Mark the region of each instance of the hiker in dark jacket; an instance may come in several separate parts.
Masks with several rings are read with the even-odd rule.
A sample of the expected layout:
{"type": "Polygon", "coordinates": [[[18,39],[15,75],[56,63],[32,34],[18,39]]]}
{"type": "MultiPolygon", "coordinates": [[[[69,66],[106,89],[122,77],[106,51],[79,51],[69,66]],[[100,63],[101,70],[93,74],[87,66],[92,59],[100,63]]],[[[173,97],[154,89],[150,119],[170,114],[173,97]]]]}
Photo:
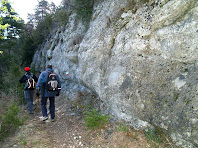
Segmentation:
{"type": "Polygon", "coordinates": [[[50,104],[49,108],[51,117],[51,121],[53,122],[55,118],[55,96],[58,96],[61,89],[61,85],[60,80],[58,75],[53,72],[52,65],[47,65],[46,70],[44,71],[40,74],[36,88],[36,95],[39,96],[39,90],[41,93],[41,107],[43,118],[42,120],[44,121],[48,119],[46,104],[47,106],[47,100],[49,97],[50,104]],[[49,78],[50,74],[55,74],[56,78],[57,88],[53,89],[49,89],[52,87],[48,85],[49,81],[49,78]]]}
{"type": "Polygon", "coordinates": [[[30,68],[28,67],[26,67],[25,70],[26,72],[19,81],[20,83],[24,83],[24,95],[26,102],[28,106],[29,114],[34,114],[33,111],[33,99],[34,91],[36,86],[35,85],[37,84],[35,84],[38,80],[38,79],[34,74],[30,72],[30,68]]]}

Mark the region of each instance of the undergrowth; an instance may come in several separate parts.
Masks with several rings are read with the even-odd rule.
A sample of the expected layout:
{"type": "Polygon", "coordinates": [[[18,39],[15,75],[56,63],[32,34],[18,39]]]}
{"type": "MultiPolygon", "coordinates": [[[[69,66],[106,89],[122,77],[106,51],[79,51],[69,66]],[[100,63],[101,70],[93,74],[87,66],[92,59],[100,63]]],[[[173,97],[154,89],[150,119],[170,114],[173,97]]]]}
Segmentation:
{"type": "Polygon", "coordinates": [[[144,131],[145,137],[146,135],[147,140],[152,146],[157,148],[160,143],[162,143],[162,137],[153,130],[149,129],[148,131],[144,131]]]}
{"type": "Polygon", "coordinates": [[[120,124],[117,128],[116,126],[116,129],[117,132],[121,131],[125,132],[129,132],[129,127],[125,124],[124,123],[120,124]]]}
{"type": "Polygon", "coordinates": [[[89,128],[88,129],[102,128],[109,120],[111,118],[107,115],[103,115],[98,111],[94,109],[90,109],[92,110],[86,112],[84,117],[83,118],[85,121],[85,126],[89,128]]]}
{"type": "Polygon", "coordinates": [[[13,103],[8,109],[4,115],[0,114],[0,141],[1,141],[15,131],[18,127],[22,125],[25,119],[26,118],[22,119],[18,116],[18,114],[20,111],[20,109],[17,104],[13,103]]]}
{"type": "Polygon", "coordinates": [[[154,148],[159,148],[163,147],[170,148],[177,148],[177,147],[171,139],[170,141],[170,137],[166,134],[159,128],[158,128],[154,130],[150,129],[147,130],[149,131],[144,131],[144,133],[146,137],[149,144],[154,148]]]}

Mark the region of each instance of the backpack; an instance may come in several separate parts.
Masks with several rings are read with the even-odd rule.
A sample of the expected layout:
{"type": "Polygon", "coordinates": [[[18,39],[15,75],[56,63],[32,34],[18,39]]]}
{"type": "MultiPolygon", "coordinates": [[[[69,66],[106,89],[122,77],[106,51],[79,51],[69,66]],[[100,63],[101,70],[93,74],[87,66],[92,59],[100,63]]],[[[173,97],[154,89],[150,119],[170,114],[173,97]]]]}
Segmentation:
{"type": "Polygon", "coordinates": [[[35,87],[35,80],[33,78],[33,74],[32,73],[28,75],[26,72],[25,77],[26,75],[27,79],[25,83],[25,89],[34,89],[35,87]]]}
{"type": "Polygon", "coordinates": [[[47,86],[47,90],[50,91],[57,91],[58,89],[58,83],[56,74],[52,72],[48,72],[49,74],[48,73],[47,86]]]}

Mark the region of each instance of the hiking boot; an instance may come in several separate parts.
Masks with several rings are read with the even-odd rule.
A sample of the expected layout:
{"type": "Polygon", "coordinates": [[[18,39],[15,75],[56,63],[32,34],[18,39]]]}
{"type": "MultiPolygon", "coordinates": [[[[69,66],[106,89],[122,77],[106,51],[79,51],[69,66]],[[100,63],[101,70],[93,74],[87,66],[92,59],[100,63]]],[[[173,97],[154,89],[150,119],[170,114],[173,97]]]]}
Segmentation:
{"type": "Polygon", "coordinates": [[[42,121],[44,121],[48,120],[48,117],[44,116],[42,119],[42,121]]]}

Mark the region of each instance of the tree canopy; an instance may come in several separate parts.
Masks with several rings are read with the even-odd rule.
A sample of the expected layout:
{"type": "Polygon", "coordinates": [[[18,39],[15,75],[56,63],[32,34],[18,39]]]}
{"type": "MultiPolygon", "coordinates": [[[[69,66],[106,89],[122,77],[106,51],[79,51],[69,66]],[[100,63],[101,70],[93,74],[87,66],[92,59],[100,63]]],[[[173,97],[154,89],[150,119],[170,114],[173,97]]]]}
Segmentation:
{"type": "Polygon", "coordinates": [[[20,33],[20,29],[21,30],[23,25],[23,21],[20,19],[19,18],[17,14],[12,7],[9,1],[7,0],[1,0],[0,3],[1,1],[0,12],[0,38],[2,39],[6,37],[7,39],[14,38],[18,37],[20,33]]]}

